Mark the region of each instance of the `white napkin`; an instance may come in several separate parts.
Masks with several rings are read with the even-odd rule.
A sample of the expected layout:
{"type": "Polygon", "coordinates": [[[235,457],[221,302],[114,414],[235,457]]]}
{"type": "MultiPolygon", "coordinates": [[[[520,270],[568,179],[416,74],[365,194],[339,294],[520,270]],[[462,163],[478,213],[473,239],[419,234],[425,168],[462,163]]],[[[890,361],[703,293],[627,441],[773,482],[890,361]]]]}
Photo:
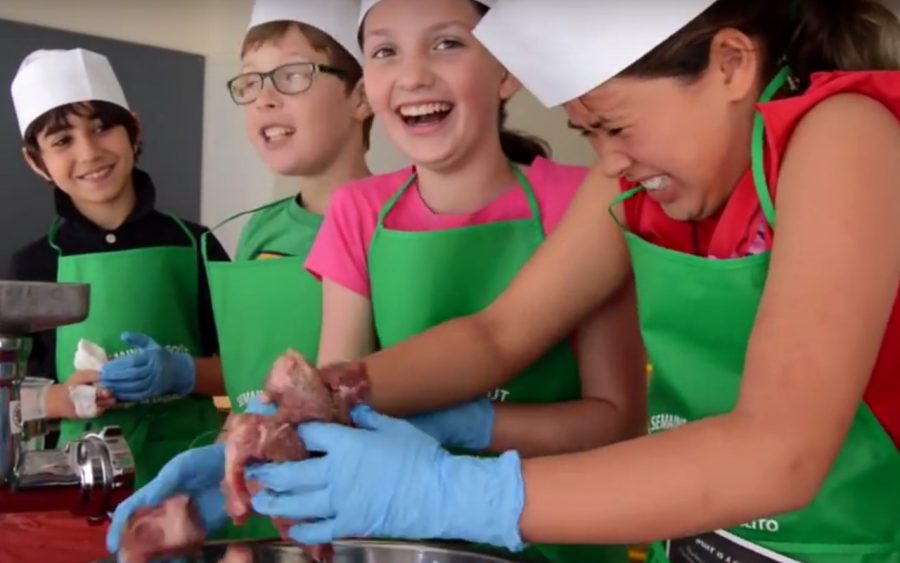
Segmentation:
{"type": "Polygon", "coordinates": [[[77,418],[94,418],[98,415],[96,405],[96,394],[97,390],[95,386],[91,385],[79,385],[69,389],[69,395],[75,409],[77,418]]]}
{"type": "Polygon", "coordinates": [[[108,360],[107,354],[103,348],[94,343],[84,339],[80,339],[78,343],[74,359],[74,368],[77,370],[87,370],[100,371],[108,360]]]}
{"type": "MultiPolygon", "coordinates": [[[[80,339],[78,343],[74,358],[74,368],[79,371],[90,370],[100,372],[108,359],[107,355],[104,349],[98,345],[85,339],[80,339]]],[[[78,418],[93,418],[97,416],[96,400],[97,390],[95,385],[79,385],[71,388],[69,394],[72,401],[78,418]]]]}

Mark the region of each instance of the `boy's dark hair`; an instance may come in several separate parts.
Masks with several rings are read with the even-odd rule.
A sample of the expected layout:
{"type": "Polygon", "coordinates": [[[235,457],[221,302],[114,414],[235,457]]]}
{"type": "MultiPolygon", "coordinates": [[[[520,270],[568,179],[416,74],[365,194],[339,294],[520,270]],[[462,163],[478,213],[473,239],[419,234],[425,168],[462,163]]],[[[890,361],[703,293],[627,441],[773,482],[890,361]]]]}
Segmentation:
{"type": "Polygon", "coordinates": [[[70,129],[69,117],[73,115],[92,120],[97,119],[106,128],[121,126],[125,128],[135,153],[136,163],[142,151],[139,123],[131,111],[113,103],[97,100],[68,104],[49,110],[34,120],[27,128],[23,140],[24,148],[33,162],[46,172],[37,138],[42,134],[51,134],[70,129]]]}
{"type": "MultiPolygon", "coordinates": [[[[246,34],[241,49],[241,57],[245,56],[249,51],[256,49],[266,42],[277,41],[286,35],[292,28],[296,28],[308,40],[315,50],[322,52],[327,56],[329,64],[345,72],[339,78],[345,82],[348,95],[362,78],[363,72],[360,63],[342,46],[328,34],[315,27],[300,22],[287,20],[269,22],[252,27],[246,34]]],[[[365,149],[369,150],[371,130],[375,116],[370,116],[363,122],[363,144],[365,149]]]]}

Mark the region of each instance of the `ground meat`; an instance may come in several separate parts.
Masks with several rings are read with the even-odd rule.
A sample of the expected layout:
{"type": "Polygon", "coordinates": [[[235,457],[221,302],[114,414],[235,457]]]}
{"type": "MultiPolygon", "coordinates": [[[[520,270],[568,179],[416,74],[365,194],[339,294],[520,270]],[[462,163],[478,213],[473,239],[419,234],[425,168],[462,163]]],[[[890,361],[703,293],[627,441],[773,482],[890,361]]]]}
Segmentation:
{"type": "Polygon", "coordinates": [[[205,538],[205,529],[188,496],[184,495],[177,495],[168,499],[158,506],[139,509],[130,519],[122,538],[119,559],[120,563],[147,563],[158,558],[176,557],[193,553],[202,546],[205,538]]]}
{"type": "MultiPolygon", "coordinates": [[[[358,362],[336,365],[317,370],[295,351],[289,350],[275,362],[264,387],[264,399],[278,406],[277,414],[270,417],[248,414],[235,415],[229,423],[227,435],[225,477],[223,484],[227,511],[237,525],[243,523],[252,510],[250,499],[255,487],[253,483],[245,483],[244,470],[246,466],[256,462],[301,460],[309,455],[297,434],[296,425],[313,420],[350,424],[349,411],[366,398],[369,387],[364,365],[358,362]]],[[[306,553],[318,561],[330,561],[333,556],[332,546],[309,546],[306,553]]],[[[275,521],[283,539],[289,539],[286,535],[291,522],[275,521]]]]}

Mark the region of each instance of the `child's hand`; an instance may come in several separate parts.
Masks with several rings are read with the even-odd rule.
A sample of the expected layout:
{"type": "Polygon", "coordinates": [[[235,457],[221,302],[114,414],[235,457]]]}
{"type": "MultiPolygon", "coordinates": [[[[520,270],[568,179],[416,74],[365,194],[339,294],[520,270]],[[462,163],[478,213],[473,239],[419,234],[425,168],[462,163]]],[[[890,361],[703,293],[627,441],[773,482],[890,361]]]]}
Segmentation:
{"type": "Polygon", "coordinates": [[[71,374],[65,384],[67,387],[74,387],[80,385],[95,385],[99,380],[100,372],[95,370],[77,370],[71,374]]]}
{"type": "Polygon", "coordinates": [[[49,386],[46,396],[46,418],[52,419],[61,418],[69,419],[76,418],[75,408],[69,394],[69,387],[65,384],[54,384],[49,386]]]}
{"type": "Polygon", "coordinates": [[[65,384],[52,385],[47,394],[47,418],[58,418],[79,419],[102,415],[117,402],[110,391],[96,385],[99,380],[99,372],[92,370],[81,370],[73,373],[65,384]],[[97,390],[94,404],[97,413],[86,414],[82,408],[80,413],[72,397],[72,391],[76,388],[83,385],[93,386],[97,390]]]}
{"type": "Polygon", "coordinates": [[[102,387],[97,387],[96,405],[98,416],[104,414],[107,410],[111,408],[116,404],[116,400],[112,392],[102,387]]]}
{"type": "Polygon", "coordinates": [[[66,384],[72,388],[79,385],[93,385],[96,389],[96,407],[98,416],[116,404],[116,400],[112,392],[105,388],[98,385],[100,375],[100,371],[90,370],[79,370],[72,374],[66,384]]]}

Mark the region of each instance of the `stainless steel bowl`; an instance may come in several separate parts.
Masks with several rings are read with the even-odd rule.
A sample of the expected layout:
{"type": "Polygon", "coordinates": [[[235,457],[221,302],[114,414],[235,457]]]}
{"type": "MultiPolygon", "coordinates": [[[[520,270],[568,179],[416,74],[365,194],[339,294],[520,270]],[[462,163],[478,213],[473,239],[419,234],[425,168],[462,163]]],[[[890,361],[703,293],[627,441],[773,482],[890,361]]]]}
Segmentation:
{"type": "MultiPolygon", "coordinates": [[[[367,540],[336,542],[335,547],[336,556],[333,563],[509,563],[516,560],[507,559],[452,547],[444,547],[430,544],[367,540]]],[[[169,561],[180,563],[217,563],[222,562],[229,548],[234,559],[225,561],[237,563],[313,563],[312,559],[305,557],[298,546],[279,542],[262,542],[249,544],[231,543],[211,544],[203,548],[202,552],[194,556],[174,559],[169,561]]],[[[115,563],[115,559],[111,558],[97,563],[115,563]]]]}

